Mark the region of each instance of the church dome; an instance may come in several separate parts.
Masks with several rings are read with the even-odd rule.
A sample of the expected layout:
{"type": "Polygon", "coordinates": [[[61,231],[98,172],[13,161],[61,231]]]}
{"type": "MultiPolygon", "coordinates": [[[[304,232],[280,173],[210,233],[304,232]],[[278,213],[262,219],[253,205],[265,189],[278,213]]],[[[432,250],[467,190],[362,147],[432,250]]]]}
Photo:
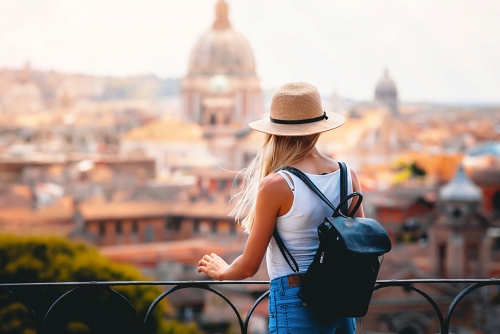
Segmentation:
{"type": "Polygon", "coordinates": [[[255,62],[253,52],[247,40],[241,35],[232,29],[231,25],[228,19],[228,5],[222,0],[216,5],[216,18],[211,30],[202,35],[193,48],[190,58],[188,75],[215,75],[219,74],[228,75],[255,75],[255,62]]]}
{"type": "Polygon", "coordinates": [[[460,165],[458,170],[452,180],[442,187],[439,192],[439,199],[442,201],[456,201],[479,202],[482,200],[482,192],[480,188],[474,184],[474,183],[466,174],[462,165],[460,165]]]}
{"type": "Polygon", "coordinates": [[[389,75],[388,70],[386,69],[383,76],[379,81],[376,87],[375,92],[375,96],[377,100],[385,101],[384,100],[387,96],[397,98],[397,91],[395,83],[389,75]]]}

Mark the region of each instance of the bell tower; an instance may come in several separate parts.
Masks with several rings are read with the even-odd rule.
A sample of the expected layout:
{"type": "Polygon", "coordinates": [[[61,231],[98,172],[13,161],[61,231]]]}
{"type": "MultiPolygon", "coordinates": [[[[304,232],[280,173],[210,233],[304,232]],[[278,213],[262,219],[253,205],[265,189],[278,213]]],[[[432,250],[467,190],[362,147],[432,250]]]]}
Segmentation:
{"type": "Polygon", "coordinates": [[[490,249],[487,234],[489,223],[480,211],[482,200],[482,191],[470,179],[465,172],[463,166],[460,166],[452,180],[440,189],[437,206],[437,218],[434,224],[429,228],[429,241],[432,273],[435,277],[446,278],[486,278],[490,249]]]}

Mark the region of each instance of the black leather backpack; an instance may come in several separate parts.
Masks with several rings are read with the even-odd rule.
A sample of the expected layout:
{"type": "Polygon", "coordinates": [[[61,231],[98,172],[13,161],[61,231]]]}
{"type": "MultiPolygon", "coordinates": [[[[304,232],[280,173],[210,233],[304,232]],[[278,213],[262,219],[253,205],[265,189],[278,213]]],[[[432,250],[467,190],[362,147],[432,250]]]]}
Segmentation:
{"type": "MultiPolygon", "coordinates": [[[[332,210],[332,217],[326,217],[318,227],[319,246],[312,263],[305,274],[301,275],[299,296],[303,302],[317,312],[322,318],[327,319],[338,317],[363,317],[367,312],[380,266],[379,256],[391,250],[391,242],[386,232],[378,222],[369,218],[352,217],[358,209],[363,198],[361,194],[357,192],[347,195],[347,167],[343,162],[339,162],[341,176],[340,205],[336,208],[303,172],[293,167],[285,167],[280,169],[292,173],[298,177],[318,195],[332,210]],[[357,196],[359,200],[348,217],[348,200],[357,196]]],[[[299,268],[295,260],[287,249],[275,227],[273,235],[282,254],[292,270],[300,275],[299,268]]]]}

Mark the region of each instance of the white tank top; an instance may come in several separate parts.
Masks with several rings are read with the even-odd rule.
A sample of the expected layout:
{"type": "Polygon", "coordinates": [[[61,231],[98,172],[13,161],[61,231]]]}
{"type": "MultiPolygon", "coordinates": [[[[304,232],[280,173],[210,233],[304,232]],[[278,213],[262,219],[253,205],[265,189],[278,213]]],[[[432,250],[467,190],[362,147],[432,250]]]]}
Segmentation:
{"type": "MultiPolygon", "coordinates": [[[[333,212],[307,185],[294,175],[285,171],[277,172],[286,180],[290,187],[294,196],[293,203],[290,209],[285,215],[276,218],[276,228],[285,245],[296,261],[299,267],[301,273],[305,273],[312,262],[319,243],[317,231],[317,227],[321,224],[326,216],[331,216],[333,212]],[[286,174],[292,178],[293,184],[291,183],[289,178],[283,174],[286,174]]],[[[325,195],[336,207],[340,201],[340,170],[323,175],[305,173],[311,180],[325,195]]],[[[279,277],[293,274],[294,272],[287,263],[280,251],[273,236],[268,246],[266,254],[267,267],[270,280],[279,277]]],[[[351,168],[347,167],[348,183],[348,194],[352,193],[352,183],[350,169],[351,168]]]]}

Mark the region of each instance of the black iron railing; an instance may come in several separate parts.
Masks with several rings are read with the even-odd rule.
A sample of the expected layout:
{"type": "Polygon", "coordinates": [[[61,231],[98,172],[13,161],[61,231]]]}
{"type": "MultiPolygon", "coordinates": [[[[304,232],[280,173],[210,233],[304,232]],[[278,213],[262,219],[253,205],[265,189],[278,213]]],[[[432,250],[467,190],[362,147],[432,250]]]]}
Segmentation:
{"type": "MultiPolygon", "coordinates": [[[[132,324],[129,328],[131,332],[142,333],[155,307],[166,297],[173,292],[184,289],[193,288],[209,291],[221,297],[233,310],[238,321],[241,333],[247,334],[249,321],[255,309],[268,295],[269,291],[264,292],[254,303],[244,320],[235,306],[226,296],[212,286],[240,285],[247,284],[268,285],[269,281],[225,281],[221,282],[215,281],[119,281],[93,282],[64,282],[42,283],[8,283],[0,284],[0,291],[5,291],[24,304],[32,315],[38,333],[46,333],[51,332],[46,328],[51,320],[53,310],[66,299],[73,295],[79,294],[84,295],[91,293],[105,291],[114,295],[122,302],[124,308],[130,310],[135,319],[127,320],[132,324]],[[170,286],[167,290],[159,295],[152,303],[142,320],[134,307],[123,295],[116,291],[113,287],[134,285],[153,286],[170,286]],[[42,288],[57,287],[67,287],[71,289],[57,298],[43,315],[38,315],[28,302],[21,297],[19,293],[26,289],[31,289],[38,287],[42,288]]],[[[412,290],[423,296],[430,304],[434,310],[439,320],[440,329],[442,334],[449,334],[450,326],[450,320],[457,305],[466,295],[475,290],[485,286],[500,286],[500,279],[415,279],[411,280],[378,280],[374,291],[390,287],[402,287],[408,290],[412,290]],[[464,284],[469,285],[458,293],[449,306],[446,315],[443,314],[434,299],[422,290],[414,287],[414,284],[451,284],[455,285],[464,284]]]]}

